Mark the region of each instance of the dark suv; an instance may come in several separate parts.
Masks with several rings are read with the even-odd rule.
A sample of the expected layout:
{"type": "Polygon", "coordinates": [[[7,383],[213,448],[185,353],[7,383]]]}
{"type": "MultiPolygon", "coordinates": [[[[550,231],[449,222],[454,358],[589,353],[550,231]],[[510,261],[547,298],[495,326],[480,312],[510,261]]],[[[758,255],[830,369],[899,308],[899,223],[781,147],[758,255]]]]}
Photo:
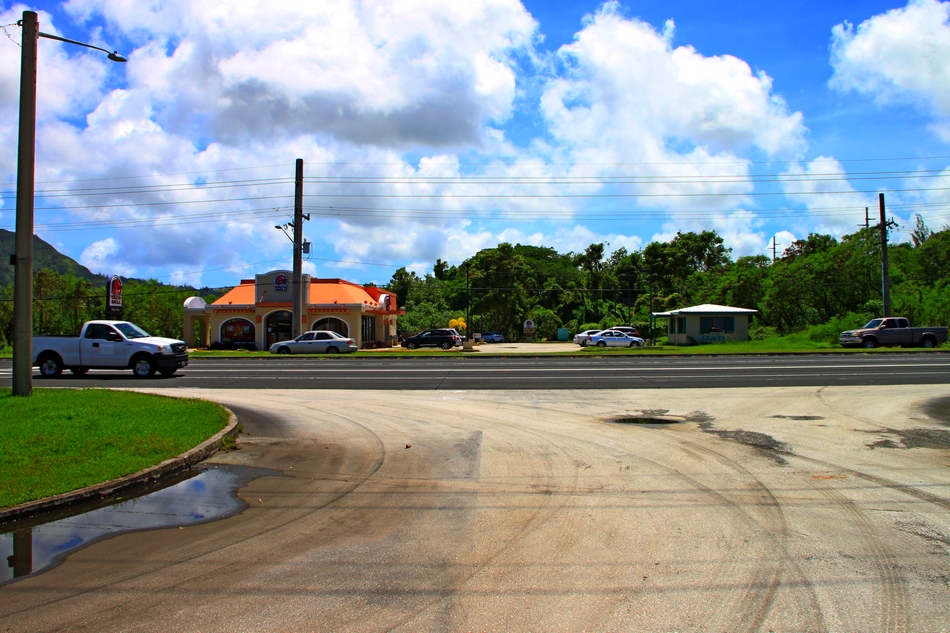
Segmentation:
{"type": "Polygon", "coordinates": [[[435,329],[422,332],[414,336],[406,337],[402,340],[402,346],[411,349],[428,346],[439,347],[446,350],[451,349],[462,344],[462,339],[454,330],[448,329],[435,329]]]}

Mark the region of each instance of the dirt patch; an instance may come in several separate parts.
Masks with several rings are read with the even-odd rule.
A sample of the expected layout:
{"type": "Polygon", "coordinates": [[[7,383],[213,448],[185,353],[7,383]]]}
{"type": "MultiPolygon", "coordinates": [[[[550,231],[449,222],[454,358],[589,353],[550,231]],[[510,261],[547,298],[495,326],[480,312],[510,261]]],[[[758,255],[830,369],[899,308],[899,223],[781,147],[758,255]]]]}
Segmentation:
{"type": "Polygon", "coordinates": [[[908,449],[915,448],[950,449],[950,431],[940,429],[924,428],[913,428],[904,430],[886,429],[884,433],[895,436],[899,439],[900,444],[889,437],[867,445],[870,448],[901,448],[908,449]]]}
{"type": "Polygon", "coordinates": [[[946,426],[950,426],[950,397],[943,397],[941,398],[935,398],[926,402],[921,408],[926,415],[936,420],[946,426]]]}
{"type": "Polygon", "coordinates": [[[787,419],[797,421],[806,421],[821,420],[826,419],[822,416],[806,415],[789,415],[779,414],[770,416],[771,418],[778,419],[787,419]]]}
{"type": "Polygon", "coordinates": [[[614,424],[636,424],[649,426],[654,425],[667,425],[685,422],[684,418],[673,416],[641,414],[643,413],[624,416],[620,416],[608,419],[607,422],[614,424]]]}
{"type": "Polygon", "coordinates": [[[881,448],[901,448],[901,445],[894,441],[890,439],[883,439],[876,442],[867,445],[870,449],[881,448]]]}
{"type": "Polygon", "coordinates": [[[767,434],[739,429],[734,431],[715,429],[711,423],[705,422],[700,424],[700,428],[705,432],[716,435],[722,439],[737,442],[755,449],[765,456],[783,466],[787,461],[780,455],[784,454],[791,455],[792,451],[789,445],[774,438],[767,434]]]}

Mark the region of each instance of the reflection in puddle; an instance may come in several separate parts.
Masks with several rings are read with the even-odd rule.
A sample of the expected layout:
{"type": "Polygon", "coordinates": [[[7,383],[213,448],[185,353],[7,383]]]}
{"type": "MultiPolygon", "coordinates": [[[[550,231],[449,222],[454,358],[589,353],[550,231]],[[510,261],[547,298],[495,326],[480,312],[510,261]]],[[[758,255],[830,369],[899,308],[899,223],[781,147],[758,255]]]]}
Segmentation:
{"type": "Polygon", "coordinates": [[[0,584],[49,568],[59,563],[71,552],[94,542],[123,532],[190,525],[224,518],[245,510],[246,504],[236,496],[237,489],[251,480],[261,476],[283,474],[263,469],[218,465],[202,471],[190,478],[146,495],[83,513],[58,519],[52,514],[43,524],[11,525],[11,531],[0,535],[0,556],[7,561],[7,565],[0,565],[0,584]]]}

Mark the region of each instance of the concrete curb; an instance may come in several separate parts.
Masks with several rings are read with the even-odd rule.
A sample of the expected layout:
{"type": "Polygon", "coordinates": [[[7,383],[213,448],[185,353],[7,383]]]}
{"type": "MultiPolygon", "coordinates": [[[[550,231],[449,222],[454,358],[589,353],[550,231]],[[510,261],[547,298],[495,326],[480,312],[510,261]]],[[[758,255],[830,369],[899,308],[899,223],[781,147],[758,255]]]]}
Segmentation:
{"type": "Polygon", "coordinates": [[[26,518],[75,504],[93,501],[99,501],[125,493],[132,489],[146,486],[169,476],[177,474],[208,458],[220,449],[224,438],[237,436],[238,418],[229,408],[221,406],[229,413],[229,419],[224,429],[191,450],[136,473],[98,484],[47,498],[14,506],[0,510],[0,524],[26,518]]]}

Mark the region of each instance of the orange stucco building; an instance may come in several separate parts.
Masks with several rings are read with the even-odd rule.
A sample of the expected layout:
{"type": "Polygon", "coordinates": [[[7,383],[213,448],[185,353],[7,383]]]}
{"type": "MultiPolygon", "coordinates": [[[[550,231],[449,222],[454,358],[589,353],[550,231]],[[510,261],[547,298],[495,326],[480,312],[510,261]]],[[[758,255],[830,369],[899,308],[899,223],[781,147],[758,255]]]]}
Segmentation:
{"type": "MultiPolygon", "coordinates": [[[[245,280],[210,305],[199,297],[191,297],[184,303],[184,340],[192,347],[236,347],[266,349],[275,342],[290,339],[292,330],[292,272],[283,270],[276,270],[245,280]]],[[[303,274],[304,293],[307,303],[301,322],[300,332],[311,330],[332,330],[355,340],[359,347],[392,346],[396,338],[396,317],[405,313],[396,307],[395,293],[372,286],[364,286],[339,279],[317,279],[303,274]]]]}

